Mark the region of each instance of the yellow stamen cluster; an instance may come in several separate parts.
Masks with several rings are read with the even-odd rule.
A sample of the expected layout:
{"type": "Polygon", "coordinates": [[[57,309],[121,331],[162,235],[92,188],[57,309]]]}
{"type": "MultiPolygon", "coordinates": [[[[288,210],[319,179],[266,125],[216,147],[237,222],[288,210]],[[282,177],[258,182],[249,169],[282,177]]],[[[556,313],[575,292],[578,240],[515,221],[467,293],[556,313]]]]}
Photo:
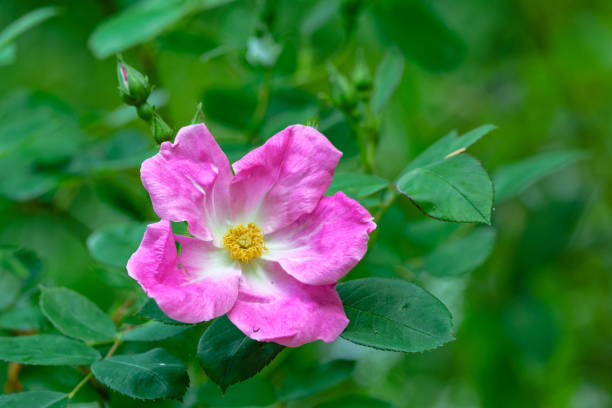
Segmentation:
{"type": "Polygon", "coordinates": [[[261,256],[266,248],[263,239],[263,233],[255,223],[251,222],[246,226],[239,224],[229,229],[223,237],[223,245],[234,259],[247,263],[252,259],[261,256]]]}

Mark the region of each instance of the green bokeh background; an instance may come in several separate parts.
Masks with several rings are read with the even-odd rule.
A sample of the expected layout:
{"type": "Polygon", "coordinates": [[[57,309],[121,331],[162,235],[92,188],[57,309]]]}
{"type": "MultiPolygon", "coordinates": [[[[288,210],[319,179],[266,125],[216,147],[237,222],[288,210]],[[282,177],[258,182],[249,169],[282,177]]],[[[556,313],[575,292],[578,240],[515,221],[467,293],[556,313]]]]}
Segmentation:
{"type": "MultiPolygon", "coordinates": [[[[288,124],[317,120],[320,128],[345,154],[340,168],[356,169],[357,145],[343,114],[325,105],[330,63],[349,76],[361,51],[372,72],[388,48],[396,45],[406,57],[403,79],[384,111],[374,172],[386,178],[396,177],[409,160],[452,128],[463,132],[485,123],[495,123],[499,128],[470,149],[489,171],[540,152],[558,149],[578,149],[590,152],[589,158],[568,167],[494,209],[497,241],[489,260],[469,274],[451,279],[409,275],[443,300],[454,315],[456,341],[432,352],[405,355],[368,350],[340,341],[329,346],[314,344],[290,352],[272,368],[286,373],[329,357],[357,359],[356,370],[349,382],[294,406],[311,406],[343,394],[347,389],[391,402],[398,407],[612,407],[612,176],[612,3],[608,1],[422,0],[368,1],[240,0],[188,16],[153,40],[123,52],[126,61],[150,75],[164,118],[176,129],[191,122],[197,102],[203,102],[208,127],[234,160],[251,147],[242,140],[260,102],[262,83],[270,86],[269,102],[254,136],[258,144],[288,124]],[[254,66],[245,59],[247,42],[264,25],[282,50],[276,65],[270,69],[254,66]]],[[[155,219],[148,197],[138,180],[137,163],[154,149],[147,127],[118,99],[114,58],[96,59],[88,47],[89,35],[102,20],[135,2],[127,0],[61,1],[3,0],[0,4],[0,28],[34,8],[51,4],[63,6],[63,13],[18,37],[16,63],[0,67],[0,137],[9,137],[8,126],[40,119],[37,147],[23,142],[11,153],[14,161],[0,165],[0,243],[32,249],[42,258],[45,282],[74,288],[107,310],[116,306],[122,294],[90,256],[85,243],[91,232],[107,224],[155,219]],[[49,173],[53,187],[34,197],[23,192],[33,182],[30,171],[49,173]],[[35,109],[52,106],[48,118],[35,109]],[[112,159],[119,170],[103,164],[112,159]]],[[[403,223],[424,217],[405,200],[394,206],[379,227],[393,260],[378,255],[355,273],[387,277],[399,272],[393,266],[425,251],[412,243],[403,223]]],[[[36,375],[70,386],[81,378],[53,373],[31,375],[33,387],[40,382],[36,375]]],[[[137,406],[130,402],[116,398],[116,406],[137,406]]],[[[149,403],[142,406],[180,406],[176,403],[149,403]]],[[[27,133],[27,125],[10,130],[27,133]]]]}

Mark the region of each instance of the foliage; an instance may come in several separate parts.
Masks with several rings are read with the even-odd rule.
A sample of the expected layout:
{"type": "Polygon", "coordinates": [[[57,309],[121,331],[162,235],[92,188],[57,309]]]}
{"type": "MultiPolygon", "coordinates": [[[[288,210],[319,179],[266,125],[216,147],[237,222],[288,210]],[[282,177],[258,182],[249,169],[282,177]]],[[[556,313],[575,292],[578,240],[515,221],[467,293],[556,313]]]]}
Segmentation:
{"type": "Polygon", "coordinates": [[[0,407],[277,406],[307,407],[516,406],[600,407],[612,404],[609,297],[610,185],[610,63],[611,23],[606,2],[567,6],[536,2],[303,0],[136,0],[64,1],[61,8],[31,0],[0,3],[0,149],[0,381],[5,385],[0,407]],[[204,120],[232,161],[292,123],[310,124],[326,135],[344,155],[327,194],[343,191],[367,207],[378,225],[365,258],[337,287],[350,323],[339,340],[292,349],[247,338],[225,317],[192,326],[171,319],[128,278],[124,266],[141,241],[146,225],[157,218],[138,177],[139,164],[183,126],[204,120]]]}

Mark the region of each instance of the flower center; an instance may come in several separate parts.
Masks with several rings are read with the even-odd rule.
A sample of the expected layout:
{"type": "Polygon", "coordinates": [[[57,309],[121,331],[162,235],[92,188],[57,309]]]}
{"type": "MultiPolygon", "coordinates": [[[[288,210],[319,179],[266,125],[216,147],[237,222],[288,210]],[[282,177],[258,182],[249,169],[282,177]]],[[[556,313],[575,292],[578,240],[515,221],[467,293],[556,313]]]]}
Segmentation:
{"type": "Polygon", "coordinates": [[[263,233],[255,223],[251,222],[246,226],[240,224],[228,229],[223,238],[223,245],[234,259],[247,263],[252,259],[261,256],[266,248],[263,239],[263,233]]]}

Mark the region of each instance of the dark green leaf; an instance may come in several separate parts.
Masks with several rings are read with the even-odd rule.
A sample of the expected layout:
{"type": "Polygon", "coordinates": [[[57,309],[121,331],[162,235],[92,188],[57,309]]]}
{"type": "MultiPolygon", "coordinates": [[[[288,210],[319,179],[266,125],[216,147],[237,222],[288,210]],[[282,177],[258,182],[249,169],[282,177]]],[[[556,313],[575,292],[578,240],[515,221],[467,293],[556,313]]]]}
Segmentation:
{"type": "Polygon", "coordinates": [[[393,404],[389,403],[389,402],[367,396],[357,395],[347,396],[337,399],[325,402],[316,406],[316,408],[393,408],[393,404]]]}
{"type": "Polygon", "coordinates": [[[383,39],[390,44],[397,44],[405,55],[426,69],[435,72],[449,71],[457,67],[464,58],[466,53],[466,48],[463,42],[456,33],[449,29],[445,23],[431,6],[424,1],[420,0],[378,1],[373,3],[373,8],[376,26],[383,39]]]}
{"type": "Polygon", "coordinates": [[[208,381],[198,388],[197,394],[199,402],[211,407],[266,407],[271,405],[277,401],[276,393],[273,386],[267,379],[258,376],[234,385],[223,393],[214,382],[208,381]]]}
{"type": "Polygon", "coordinates": [[[92,372],[101,383],[118,392],[134,398],[143,399],[180,398],[186,390],[189,384],[189,378],[183,363],[164,349],[157,348],[141,354],[119,355],[95,362],[91,367],[92,372]]]}
{"type": "Polygon", "coordinates": [[[326,195],[332,195],[339,191],[341,191],[350,196],[356,198],[364,197],[375,193],[389,186],[390,182],[379,177],[372,175],[360,173],[336,173],[329,188],[326,193],[326,195]]]}
{"type": "Polygon", "coordinates": [[[584,152],[578,151],[555,151],[540,154],[515,163],[503,166],[496,170],[493,176],[495,190],[496,202],[504,201],[517,195],[539,180],[586,156],[584,152]]]}
{"type": "Polygon", "coordinates": [[[407,196],[425,213],[431,217],[447,221],[462,222],[474,222],[490,224],[493,201],[493,185],[487,173],[477,160],[466,154],[460,154],[425,166],[416,168],[405,173],[398,179],[397,184],[398,190],[407,196]]]}
{"type": "Polygon", "coordinates": [[[10,330],[20,330],[24,331],[35,330],[39,330],[46,320],[37,306],[33,305],[29,299],[23,299],[18,301],[14,307],[4,312],[0,315],[0,328],[10,330]]]}
{"type": "Polygon", "coordinates": [[[95,231],[87,240],[87,245],[90,252],[95,259],[103,263],[124,268],[129,258],[137,249],[144,235],[146,228],[146,224],[138,223],[127,223],[105,226],[95,231]]]}
{"type": "Polygon", "coordinates": [[[290,401],[302,399],[321,392],[339,384],[348,379],[352,376],[355,366],[355,362],[347,360],[335,360],[307,371],[298,373],[290,372],[283,382],[279,391],[279,396],[282,401],[290,401]]]}
{"type": "Polygon", "coordinates": [[[67,394],[48,391],[30,391],[11,394],[0,395],[0,408],[62,408],[66,406],[68,399],[67,394]]]}
{"type": "Polygon", "coordinates": [[[114,324],[110,317],[100,310],[97,305],[85,297],[71,290],[60,287],[54,288],[42,288],[42,293],[40,299],[40,306],[42,311],[49,320],[59,331],[68,336],[87,341],[103,341],[112,339],[116,336],[116,332],[114,324]]]}
{"type": "Polygon", "coordinates": [[[155,321],[153,321],[135,328],[131,330],[122,337],[123,340],[128,341],[141,341],[146,342],[163,340],[177,335],[190,328],[192,326],[183,326],[167,324],[155,321]]]}
{"type": "Polygon", "coordinates": [[[453,340],[451,315],[447,309],[438,299],[418,286],[402,280],[375,278],[365,278],[338,284],[338,291],[350,322],[342,337],[355,343],[375,348],[394,351],[415,352],[433,349],[453,340]]]}
{"type": "Polygon", "coordinates": [[[48,7],[42,7],[34,10],[22,16],[9,25],[0,32],[0,50],[7,46],[19,35],[33,27],[58,14],[60,10],[56,7],[50,6],[48,7]]]}
{"type": "Polygon", "coordinates": [[[56,335],[48,335],[42,334],[38,335],[17,337],[0,337],[0,359],[15,362],[31,365],[88,365],[100,358],[100,354],[94,349],[79,341],[56,335]]]}
{"type": "Polygon", "coordinates": [[[163,323],[177,325],[186,325],[186,323],[180,322],[170,318],[160,309],[155,300],[150,298],[143,306],[137,315],[147,318],[155,320],[163,323]]]}
{"type": "Polygon", "coordinates": [[[211,379],[224,390],[228,386],[252,377],[270,363],[284,347],[275,343],[264,343],[253,340],[243,334],[239,329],[234,326],[226,316],[222,316],[214,321],[202,336],[198,345],[198,358],[201,365],[211,379]]]}
{"type": "Polygon", "coordinates": [[[497,128],[493,125],[487,124],[474,129],[458,137],[456,131],[451,132],[437,141],[414,159],[409,164],[402,174],[414,169],[435,163],[443,160],[448,156],[454,153],[460,152],[468,148],[482,137],[497,128]]]}
{"type": "Polygon", "coordinates": [[[446,242],[424,257],[422,269],[436,276],[456,276],[477,268],[487,259],[491,252],[495,241],[495,229],[487,227],[484,227],[475,229],[465,236],[459,239],[446,242]]]}
{"type": "Polygon", "coordinates": [[[404,57],[398,49],[392,47],[386,54],[378,66],[375,74],[371,99],[370,104],[370,108],[373,115],[376,115],[380,113],[401,81],[404,65],[404,57]]]}

